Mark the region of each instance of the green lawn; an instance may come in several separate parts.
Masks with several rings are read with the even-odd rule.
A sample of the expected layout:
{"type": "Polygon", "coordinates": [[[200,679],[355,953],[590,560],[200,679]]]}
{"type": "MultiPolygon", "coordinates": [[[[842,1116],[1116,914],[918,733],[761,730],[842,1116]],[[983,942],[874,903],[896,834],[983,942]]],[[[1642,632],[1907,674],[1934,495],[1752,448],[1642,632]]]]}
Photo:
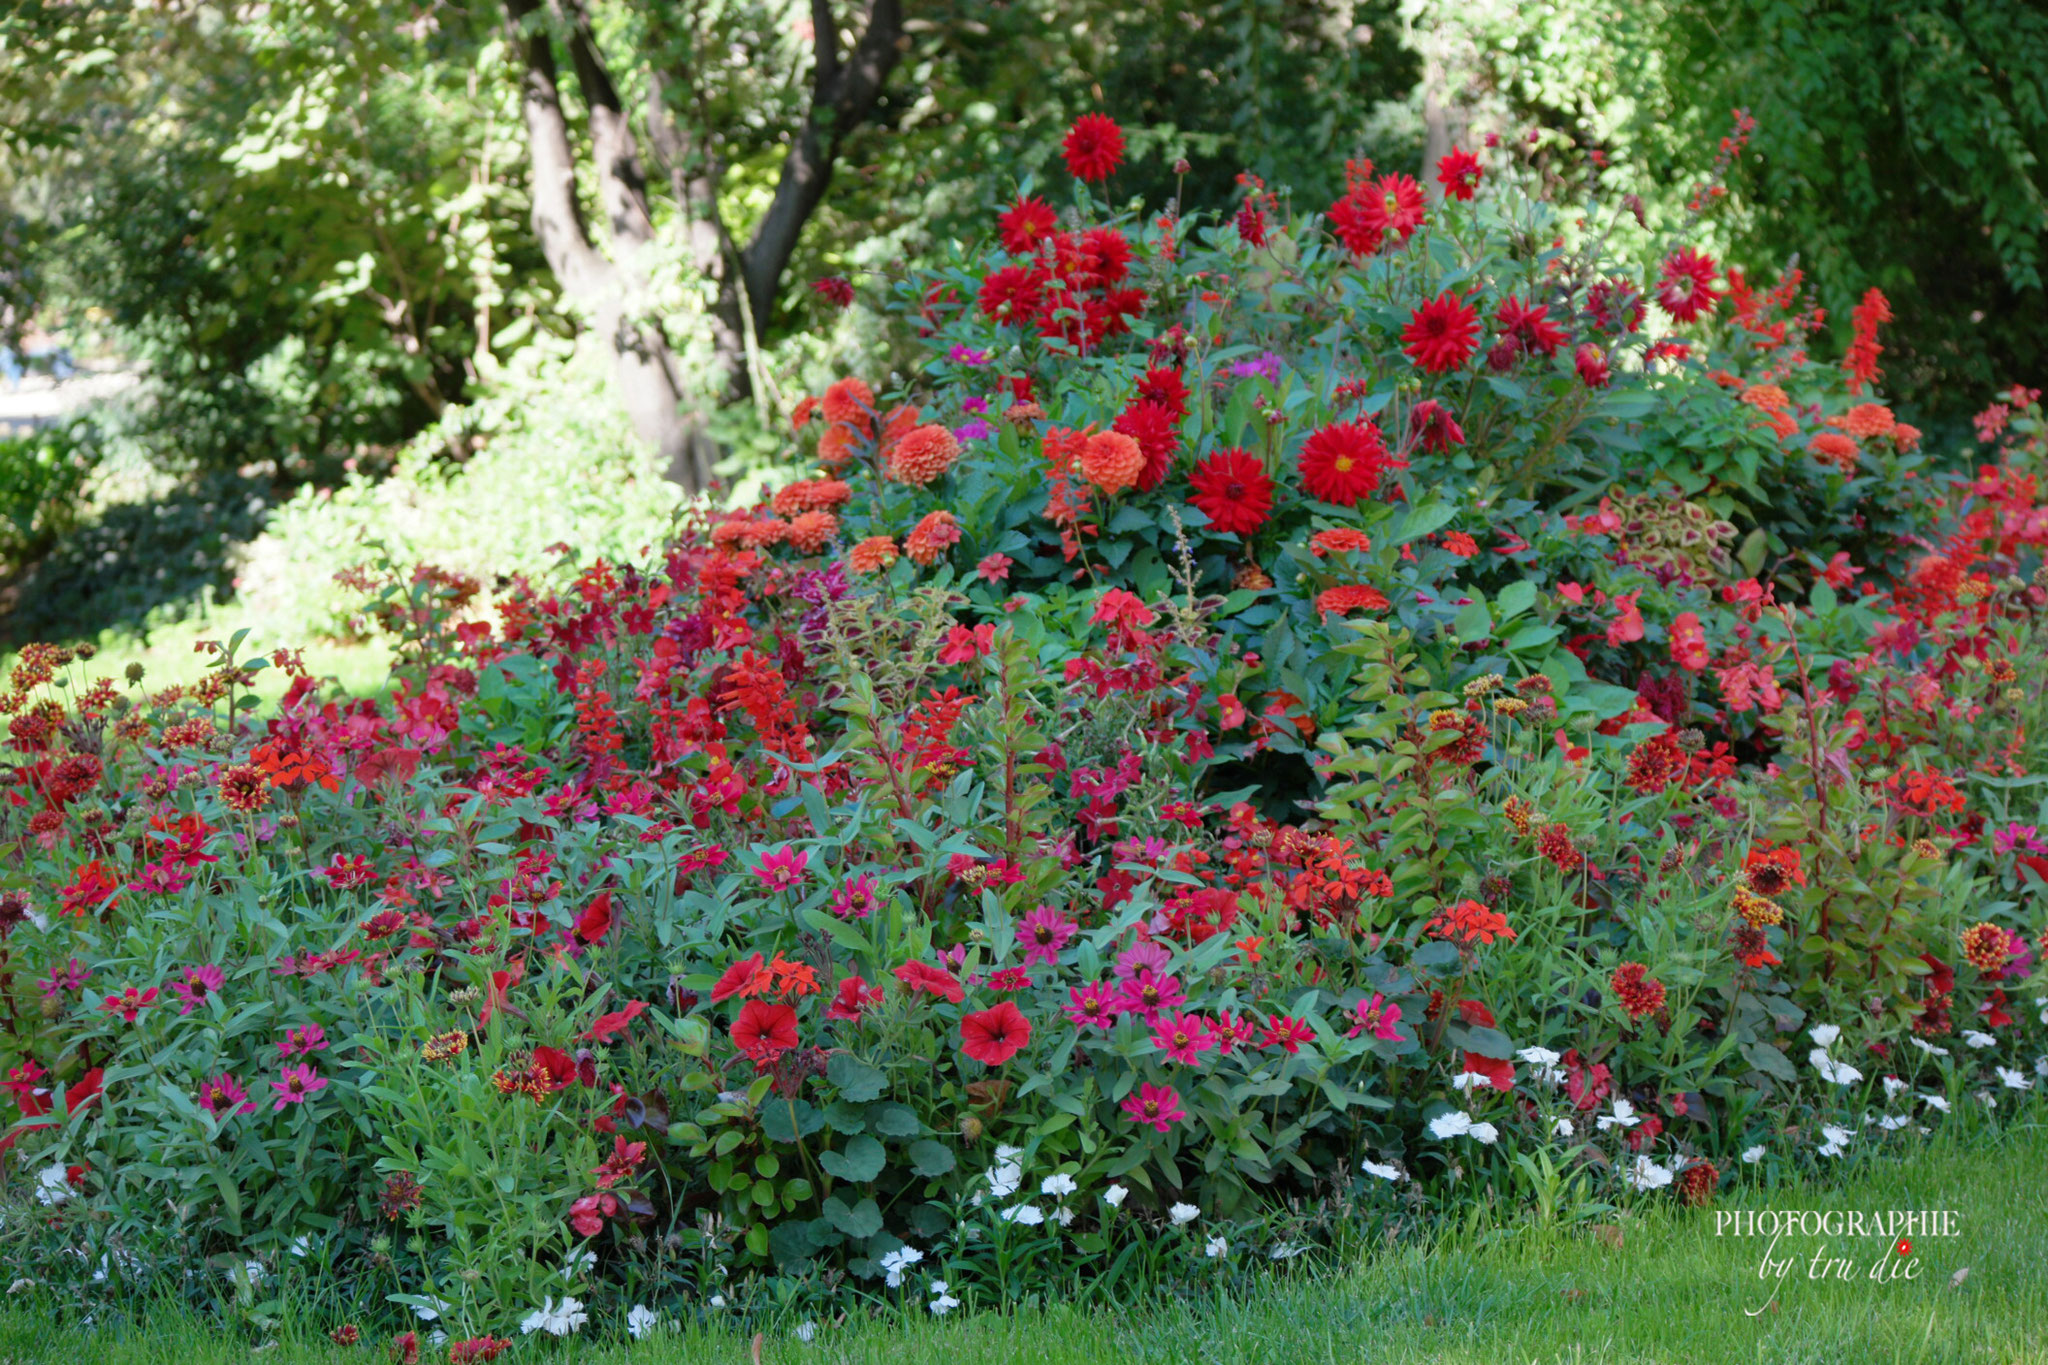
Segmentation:
{"type": "MultiPolygon", "coordinates": [[[[1868,1362],[1949,1361],[2009,1365],[2048,1361],[2048,1126],[2037,1117],[1965,1146],[1938,1138],[1912,1160],[1872,1162],[1837,1184],[1797,1187],[1725,1200],[1720,1209],[1954,1210],[1958,1236],[1916,1239],[1917,1279],[1872,1283],[1862,1275],[1890,1244],[1872,1236],[1830,1252],[1854,1255],[1856,1275],[1849,1283],[1806,1278],[1822,1238],[1793,1238],[1778,1251],[1795,1262],[1768,1310],[1772,1290],[1757,1277],[1764,1240],[1715,1235],[1716,1213],[1668,1208],[1603,1229],[1530,1228],[1448,1237],[1434,1247],[1391,1250],[1336,1276],[1280,1278],[1251,1301],[1167,1305],[1131,1314],[1060,1309],[825,1325],[806,1346],[784,1326],[764,1339],[760,1360],[920,1365],[1141,1362],[1332,1362],[1469,1362],[1473,1365],[1760,1363],[1774,1365],[1864,1365],[1868,1362]]],[[[132,1335],[53,1333],[49,1322],[18,1312],[0,1314],[0,1365],[54,1362],[327,1365],[381,1358],[382,1350],[289,1344],[263,1351],[183,1322],[163,1322],[132,1335]]],[[[698,1333],[626,1345],[570,1347],[528,1338],[506,1359],[567,1358],[581,1365],[750,1360],[750,1341],[739,1333],[698,1333]]]]}

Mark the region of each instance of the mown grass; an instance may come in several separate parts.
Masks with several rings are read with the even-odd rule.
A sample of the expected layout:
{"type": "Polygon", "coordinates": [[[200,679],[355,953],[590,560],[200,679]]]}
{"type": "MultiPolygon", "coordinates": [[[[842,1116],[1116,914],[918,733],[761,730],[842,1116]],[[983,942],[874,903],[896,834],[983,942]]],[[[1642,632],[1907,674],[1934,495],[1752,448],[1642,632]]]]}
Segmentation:
{"type": "MultiPolygon", "coordinates": [[[[520,1340],[514,1359],[561,1359],[581,1365],[670,1365],[754,1361],[917,1365],[1108,1365],[1115,1362],[1285,1363],[1448,1362],[1454,1365],[1692,1365],[1855,1365],[1902,1361],[2018,1365],[2048,1361],[2048,1121],[2034,1115],[1976,1140],[1937,1139],[1906,1161],[1870,1161],[1843,1180],[1726,1197],[1719,1209],[1953,1210],[1961,1216],[1956,1238],[1917,1240],[1918,1278],[1875,1284],[1862,1275],[1890,1246],[1875,1237],[1829,1250],[1854,1257],[1857,1275],[1847,1282],[1807,1277],[1823,1238],[1796,1238],[1777,1249],[1796,1263],[1776,1292],[1758,1276],[1764,1241],[1716,1234],[1717,1214],[1664,1206],[1617,1224],[1574,1228],[1529,1226],[1446,1234],[1431,1245],[1389,1249],[1337,1274],[1273,1276],[1264,1292],[1246,1299],[1165,1303],[1130,1313],[1050,1307],[933,1319],[927,1314],[822,1324],[807,1345],[784,1323],[756,1344],[746,1333],[703,1328],[631,1344],[520,1340]]],[[[0,1365],[92,1361],[96,1365],[340,1364],[382,1356],[383,1342],[348,1349],[292,1339],[265,1350],[184,1318],[143,1315],[140,1326],[87,1333],[0,1308],[0,1365]]]]}

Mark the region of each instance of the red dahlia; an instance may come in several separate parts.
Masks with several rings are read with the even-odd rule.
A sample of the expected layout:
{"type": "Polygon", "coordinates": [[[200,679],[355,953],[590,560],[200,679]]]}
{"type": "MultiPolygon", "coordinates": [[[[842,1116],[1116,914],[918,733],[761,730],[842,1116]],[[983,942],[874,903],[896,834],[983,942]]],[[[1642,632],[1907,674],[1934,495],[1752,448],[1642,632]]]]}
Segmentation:
{"type": "Polygon", "coordinates": [[[836,307],[843,308],[851,306],[855,299],[855,291],[850,282],[843,277],[835,276],[828,276],[813,280],[811,287],[819,296],[836,307]]]}
{"type": "Polygon", "coordinates": [[[1381,177],[1372,184],[1367,197],[1367,209],[1385,233],[1406,239],[1422,224],[1426,216],[1426,203],[1423,189],[1413,177],[1403,174],[1392,174],[1381,177]]]}
{"type": "Polygon", "coordinates": [[[1328,215],[1331,228],[1341,243],[1356,257],[1365,257],[1377,253],[1384,241],[1384,226],[1369,206],[1370,185],[1354,188],[1332,205],[1328,215]]]}
{"type": "Polygon", "coordinates": [[[1036,272],[1021,266],[1011,265],[993,272],[984,279],[979,292],[979,307],[984,316],[999,324],[1027,325],[1036,317],[1043,305],[1040,280],[1036,272]]]}
{"type": "Polygon", "coordinates": [[[1402,335],[1405,352],[1416,365],[1435,374],[1459,368],[1469,360],[1477,346],[1478,318],[1476,311],[1466,306],[1456,294],[1446,291],[1414,312],[1402,335]]]}
{"type": "Polygon", "coordinates": [[[1114,121],[1105,115],[1092,113],[1079,116],[1070,129],[1063,143],[1066,167],[1076,178],[1089,182],[1105,181],[1123,162],[1125,146],[1123,132],[1114,121]]]}
{"type": "Polygon", "coordinates": [[[1012,256],[1022,256],[1031,253],[1040,241],[1053,234],[1057,225],[1057,215],[1053,208],[1039,198],[1020,196],[998,219],[999,236],[1005,251],[1012,256]]]}
{"type": "Polygon", "coordinates": [[[1081,273],[1085,274],[1091,287],[1105,288],[1121,282],[1127,277],[1133,254],[1130,245],[1122,233],[1113,228],[1097,227],[1083,234],[1078,243],[1078,266],[1081,273]]]}
{"type": "Polygon", "coordinates": [[[1680,248],[1664,259],[1655,298],[1659,306],[1676,321],[1689,322],[1712,310],[1720,295],[1712,286],[1718,274],[1712,258],[1691,248],[1680,248]]]}
{"type": "Polygon", "coordinates": [[[1582,383],[1588,388],[1603,388],[1608,384],[1610,377],[1610,367],[1605,355],[1597,346],[1588,343],[1578,346],[1574,363],[1582,383]]]}
{"type": "Polygon", "coordinates": [[[1428,453],[1439,454],[1464,443],[1465,435],[1451,411],[1437,400],[1429,399],[1416,404],[1410,414],[1410,439],[1428,453]]]}
{"type": "Polygon", "coordinates": [[[1448,198],[1463,201],[1471,200],[1481,177],[1480,161],[1471,153],[1460,149],[1454,149],[1439,161],[1437,177],[1448,198]]]}
{"type": "Polygon", "coordinates": [[[1496,312],[1496,321],[1504,340],[1511,340],[1519,349],[1547,357],[1554,355],[1565,340],[1565,333],[1550,318],[1548,307],[1540,302],[1525,302],[1511,297],[1501,299],[1496,312]]]}
{"type": "Polygon", "coordinates": [[[1377,424],[1369,420],[1362,423],[1335,423],[1312,434],[1303,445],[1298,459],[1304,488],[1318,500],[1348,507],[1378,491],[1384,471],[1406,466],[1389,454],[1377,424]]]}
{"type": "Polygon", "coordinates": [[[1179,449],[1180,438],[1177,421],[1170,409],[1158,402],[1141,398],[1127,406],[1113,424],[1113,429],[1136,440],[1145,457],[1145,464],[1136,482],[1137,489],[1148,491],[1158,486],[1171,468],[1179,449]]]}
{"type": "Polygon", "coordinates": [[[1258,457],[1241,448],[1225,448],[1198,463],[1189,480],[1194,491],[1190,502],[1209,519],[1212,529],[1220,533],[1249,536],[1266,523],[1271,513],[1273,484],[1258,457]]]}

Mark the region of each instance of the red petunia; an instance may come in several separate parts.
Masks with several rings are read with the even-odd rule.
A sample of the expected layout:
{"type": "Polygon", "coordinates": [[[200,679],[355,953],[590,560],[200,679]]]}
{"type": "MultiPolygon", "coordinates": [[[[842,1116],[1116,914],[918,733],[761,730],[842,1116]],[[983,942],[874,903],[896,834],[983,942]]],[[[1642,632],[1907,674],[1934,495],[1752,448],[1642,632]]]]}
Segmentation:
{"type": "Polygon", "coordinates": [[[575,925],[575,935],[587,943],[595,944],[601,941],[613,926],[612,892],[606,891],[599,894],[586,909],[575,925]]]}
{"type": "Polygon", "coordinates": [[[1349,507],[1378,491],[1384,471],[1406,465],[1389,454],[1378,425],[1369,419],[1362,423],[1334,423],[1313,433],[1302,446],[1298,461],[1304,488],[1317,500],[1349,507]]]}
{"type": "Polygon", "coordinates": [[[1462,149],[1454,149],[1439,161],[1437,177],[1448,198],[1468,202],[1473,196],[1482,174],[1481,166],[1475,155],[1462,149]]]}
{"type": "Polygon", "coordinates": [[[714,985],[710,1001],[715,1004],[735,996],[743,997],[760,991],[767,985],[767,974],[764,968],[764,954],[756,953],[729,966],[714,985]]]}
{"type": "Polygon", "coordinates": [[[1090,113],[1077,118],[1063,141],[1064,158],[1069,172],[1084,182],[1105,181],[1123,162],[1125,147],[1123,132],[1115,122],[1104,114],[1090,113]]]}
{"type": "Polygon", "coordinates": [[[1718,268],[1712,258],[1691,248],[1680,248],[1669,255],[1663,262],[1655,296],[1658,306],[1678,322],[1689,322],[1712,310],[1720,295],[1713,287],[1718,268]]]}
{"type": "Polygon", "coordinates": [[[1416,310],[1401,334],[1405,352],[1416,365],[1433,373],[1442,373],[1460,368],[1468,361],[1476,348],[1479,328],[1477,313],[1452,292],[1446,291],[1416,310]]]}
{"type": "Polygon", "coordinates": [[[610,1042],[614,1035],[630,1027],[631,1023],[649,1008],[645,1003],[637,1000],[629,1002],[623,1010],[599,1015],[579,1038],[586,1041],[610,1042]]]}
{"type": "Polygon", "coordinates": [[[1053,234],[1057,226],[1057,215],[1053,208],[1039,198],[1021,196],[998,218],[998,231],[1004,250],[1013,257],[1030,254],[1040,242],[1053,234]]]}
{"type": "Polygon", "coordinates": [[[987,1065],[998,1066],[1008,1061],[1029,1042],[1031,1031],[1029,1022],[1013,1002],[1005,1000],[990,1009],[965,1015],[961,1020],[962,1050],[970,1057],[987,1065]]]}
{"type": "Polygon", "coordinates": [[[1273,483],[1259,458],[1248,451],[1234,447],[1217,451],[1199,463],[1190,476],[1191,504],[1205,515],[1216,532],[1247,537],[1264,525],[1271,514],[1273,483]]]}
{"type": "Polygon", "coordinates": [[[964,1000],[964,988],[959,980],[947,972],[920,961],[912,960],[895,969],[894,974],[912,994],[930,994],[957,1004],[964,1000]]]}
{"type": "Polygon", "coordinates": [[[858,1023],[866,1009],[882,1003],[885,994],[880,986],[870,987],[860,975],[850,975],[839,982],[834,998],[827,1010],[827,1019],[858,1023]]]}
{"type": "Polygon", "coordinates": [[[737,1048],[759,1066],[764,1066],[797,1046],[799,1041],[796,1013],[791,1007],[760,1000],[749,1000],[730,1030],[730,1035],[737,1048]]]}

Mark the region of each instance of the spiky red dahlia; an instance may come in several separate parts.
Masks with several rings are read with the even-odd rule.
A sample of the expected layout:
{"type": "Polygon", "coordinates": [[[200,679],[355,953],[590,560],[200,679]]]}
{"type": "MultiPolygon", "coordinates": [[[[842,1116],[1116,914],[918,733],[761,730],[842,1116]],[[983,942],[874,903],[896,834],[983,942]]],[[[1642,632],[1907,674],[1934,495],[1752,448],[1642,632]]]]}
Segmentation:
{"type": "Polygon", "coordinates": [[[1190,502],[1208,518],[1212,528],[1220,533],[1250,536],[1270,518],[1273,484],[1258,457],[1241,448],[1225,448],[1200,461],[1189,478],[1193,493],[1190,502]]]}
{"type": "Polygon", "coordinates": [[[1123,162],[1125,145],[1122,129],[1106,115],[1090,113],[1077,118],[1064,139],[1063,148],[1067,168],[1076,178],[1088,182],[1105,181],[1123,162]]]}
{"type": "Polygon", "coordinates": [[[1335,423],[1316,431],[1304,443],[1298,459],[1304,488],[1317,500],[1349,507],[1378,491],[1385,470],[1406,466],[1389,454],[1378,425],[1370,419],[1362,423],[1335,423]]]}
{"type": "Polygon", "coordinates": [[[1166,477],[1179,450],[1180,438],[1177,421],[1170,409],[1155,401],[1141,399],[1128,405],[1113,424],[1114,430],[1135,439],[1145,456],[1145,465],[1136,482],[1138,489],[1148,491],[1158,486],[1166,477]]]}
{"type": "Polygon", "coordinates": [[[1405,352],[1416,365],[1433,373],[1441,373],[1460,368],[1468,361],[1476,348],[1479,327],[1477,313],[1452,292],[1446,291],[1416,310],[1402,334],[1405,352]]]}
{"type": "Polygon", "coordinates": [[[998,219],[999,236],[1005,251],[1012,256],[1023,256],[1031,253],[1041,241],[1053,235],[1057,226],[1057,214],[1051,206],[1036,197],[1019,196],[998,219]]]}
{"type": "Polygon", "coordinates": [[[1467,151],[1455,148],[1439,161],[1437,177],[1448,199],[1467,201],[1471,199],[1481,178],[1481,166],[1475,155],[1467,151]]]}
{"type": "Polygon", "coordinates": [[[1655,295],[1658,306],[1676,321],[1689,322],[1712,310],[1720,295],[1713,287],[1718,268],[1712,258],[1692,248],[1679,248],[1664,259],[1655,295]]]}

